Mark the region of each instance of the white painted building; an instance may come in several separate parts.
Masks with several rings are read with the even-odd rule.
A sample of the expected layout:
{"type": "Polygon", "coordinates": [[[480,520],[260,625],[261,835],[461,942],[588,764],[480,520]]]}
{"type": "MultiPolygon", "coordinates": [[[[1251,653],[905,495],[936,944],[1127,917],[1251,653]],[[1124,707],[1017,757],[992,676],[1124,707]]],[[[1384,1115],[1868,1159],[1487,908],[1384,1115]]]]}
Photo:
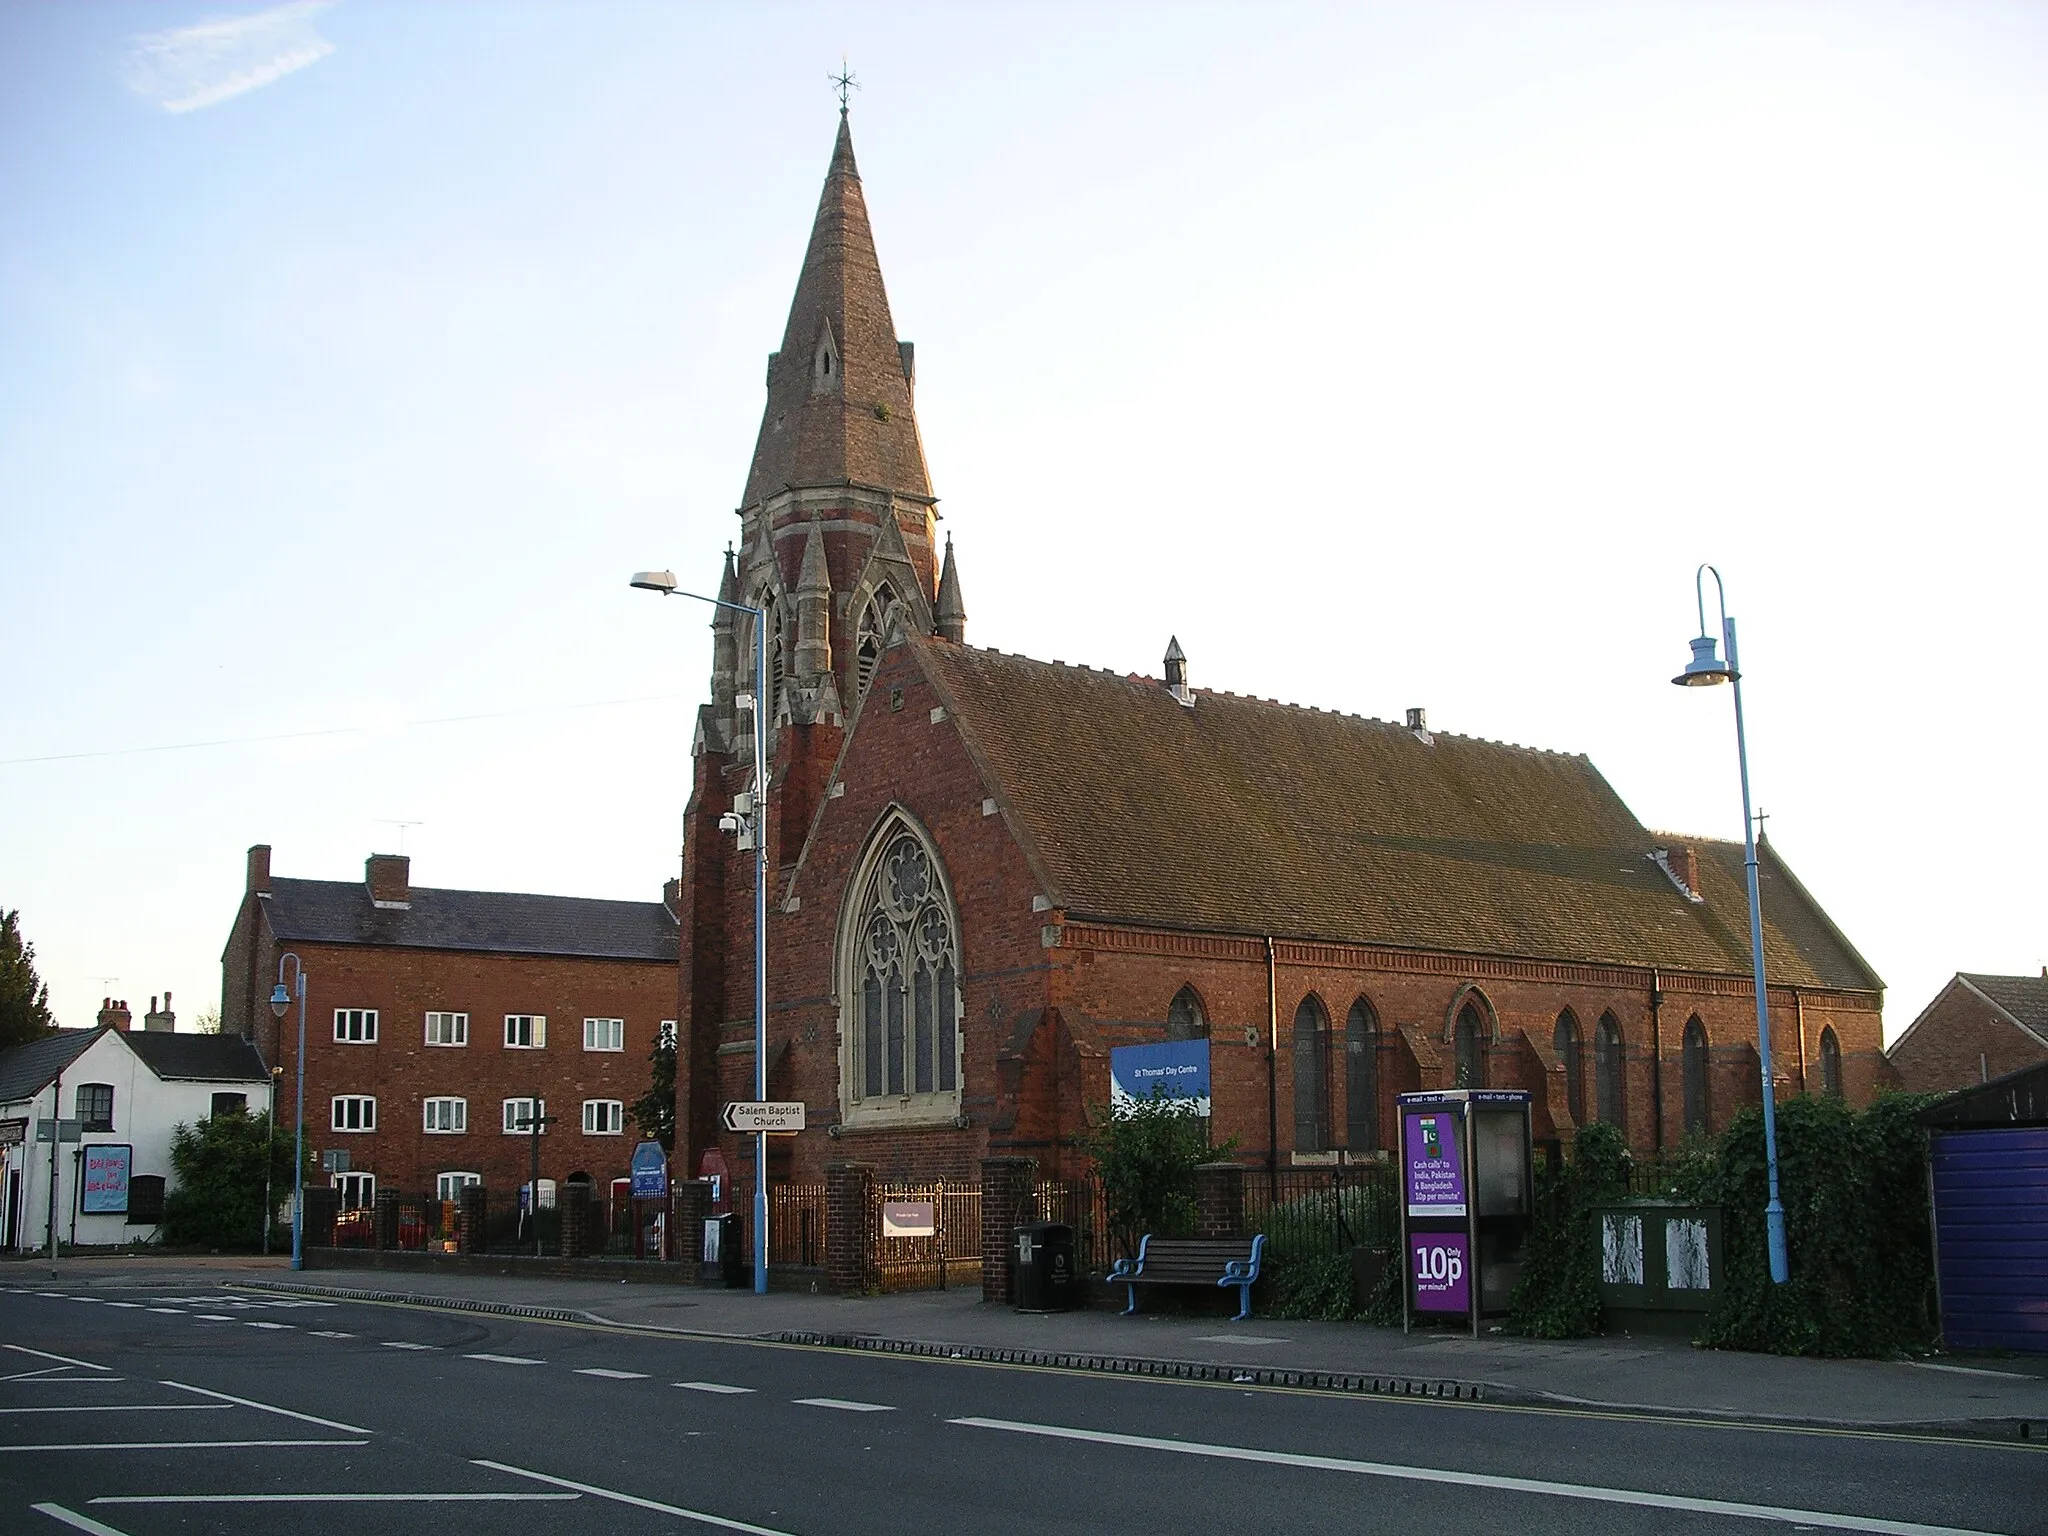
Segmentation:
{"type": "Polygon", "coordinates": [[[154,1238],[158,1233],[164,1193],[174,1185],[170,1154],[175,1126],[200,1122],[225,1109],[265,1113],[273,1105],[273,1081],[252,1044],[240,1035],[180,1034],[166,1031],[130,1032],[115,1023],[86,1030],[67,1030],[0,1054],[0,1249],[35,1250],[47,1243],[53,1208],[59,1244],[98,1247],[154,1238]],[[77,1142],[37,1142],[38,1121],[77,1121],[77,1142]],[[53,1149],[56,1199],[51,1205],[53,1149]]]}

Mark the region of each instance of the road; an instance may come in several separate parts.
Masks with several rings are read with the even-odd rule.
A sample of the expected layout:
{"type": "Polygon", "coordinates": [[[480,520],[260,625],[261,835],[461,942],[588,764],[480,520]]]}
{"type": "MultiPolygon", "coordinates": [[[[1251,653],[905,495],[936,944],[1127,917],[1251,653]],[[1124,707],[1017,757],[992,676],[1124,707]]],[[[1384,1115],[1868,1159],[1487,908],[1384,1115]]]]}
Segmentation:
{"type": "Polygon", "coordinates": [[[901,1358],[245,1292],[203,1284],[34,1288],[0,1278],[0,1532],[134,1536],[206,1532],[491,1533],[739,1531],[797,1535],[923,1532],[1752,1532],[1771,1529],[2048,1534],[2048,1450],[2041,1446],[1678,1421],[1621,1414],[1356,1397],[901,1358]]]}

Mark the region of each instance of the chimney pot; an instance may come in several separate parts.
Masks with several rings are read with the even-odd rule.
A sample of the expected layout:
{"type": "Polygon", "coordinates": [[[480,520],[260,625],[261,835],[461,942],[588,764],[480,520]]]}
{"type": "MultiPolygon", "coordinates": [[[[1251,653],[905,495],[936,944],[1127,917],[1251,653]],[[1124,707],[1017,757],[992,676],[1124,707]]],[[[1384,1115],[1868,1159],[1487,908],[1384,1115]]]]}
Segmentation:
{"type": "Polygon", "coordinates": [[[108,999],[103,1005],[96,1022],[102,1026],[109,1026],[125,1033],[129,1030],[132,1018],[125,1000],[108,999]]]}
{"type": "Polygon", "coordinates": [[[682,880],[673,877],[664,882],[662,902],[672,918],[680,922],[682,902],[682,880]]]}
{"type": "Polygon", "coordinates": [[[402,855],[373,854],[365,861],[366,883],[374,907],[407,910],[410,906],[409,857],[402,855]]]}

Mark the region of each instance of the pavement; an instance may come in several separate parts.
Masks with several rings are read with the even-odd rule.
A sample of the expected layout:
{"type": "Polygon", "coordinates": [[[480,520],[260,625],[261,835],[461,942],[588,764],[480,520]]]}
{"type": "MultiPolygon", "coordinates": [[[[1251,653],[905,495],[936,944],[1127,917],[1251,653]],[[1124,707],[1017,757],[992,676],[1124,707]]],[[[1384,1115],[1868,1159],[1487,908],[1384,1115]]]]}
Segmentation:
{"type": "Polygon", "coordinates": [[[327,1269],[293,1273],[284,1259],[112,1257],[0,1264],[0,1283],[50,1279],[68,1286],[130,1286],[145,1276],[179,1276],[224,1287],[394,1303],[478,1314],[589,1322],[688,1336],[760,1339],[866,1351],[1381,1395],[1465,1398],[1766,1424],[1960,1434],[2002,1439],[2048,1440],[2048,1358],[1941,1355],[1911,1360],[1822,1360],[1699,1349],[1680,1337],[1624,1336],[1557,1342],[1435,1329],[1403,1331],[1356,1324],[1152,1312],[1128,1318],[1106,1309],[1030,1315],[980,1301],[979,1287],[855,1297],[773,1290],[768,1294],[674,1285],[458,1273],[327,1269]]]}

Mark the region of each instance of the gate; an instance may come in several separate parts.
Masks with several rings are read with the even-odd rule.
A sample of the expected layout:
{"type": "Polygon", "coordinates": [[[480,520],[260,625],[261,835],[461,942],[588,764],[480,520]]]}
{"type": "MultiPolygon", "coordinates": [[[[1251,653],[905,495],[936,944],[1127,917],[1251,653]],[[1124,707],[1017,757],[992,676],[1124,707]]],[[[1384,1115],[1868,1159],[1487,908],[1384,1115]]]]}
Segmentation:
{"type": "Polygon", "coordinates": [[[883,1292],[946,1288],[950,1284],[978,1284],[980,1268],[980,1188],[936,1183],[875,1183],[867,1234],[876,1285],[883,1292]]]}

